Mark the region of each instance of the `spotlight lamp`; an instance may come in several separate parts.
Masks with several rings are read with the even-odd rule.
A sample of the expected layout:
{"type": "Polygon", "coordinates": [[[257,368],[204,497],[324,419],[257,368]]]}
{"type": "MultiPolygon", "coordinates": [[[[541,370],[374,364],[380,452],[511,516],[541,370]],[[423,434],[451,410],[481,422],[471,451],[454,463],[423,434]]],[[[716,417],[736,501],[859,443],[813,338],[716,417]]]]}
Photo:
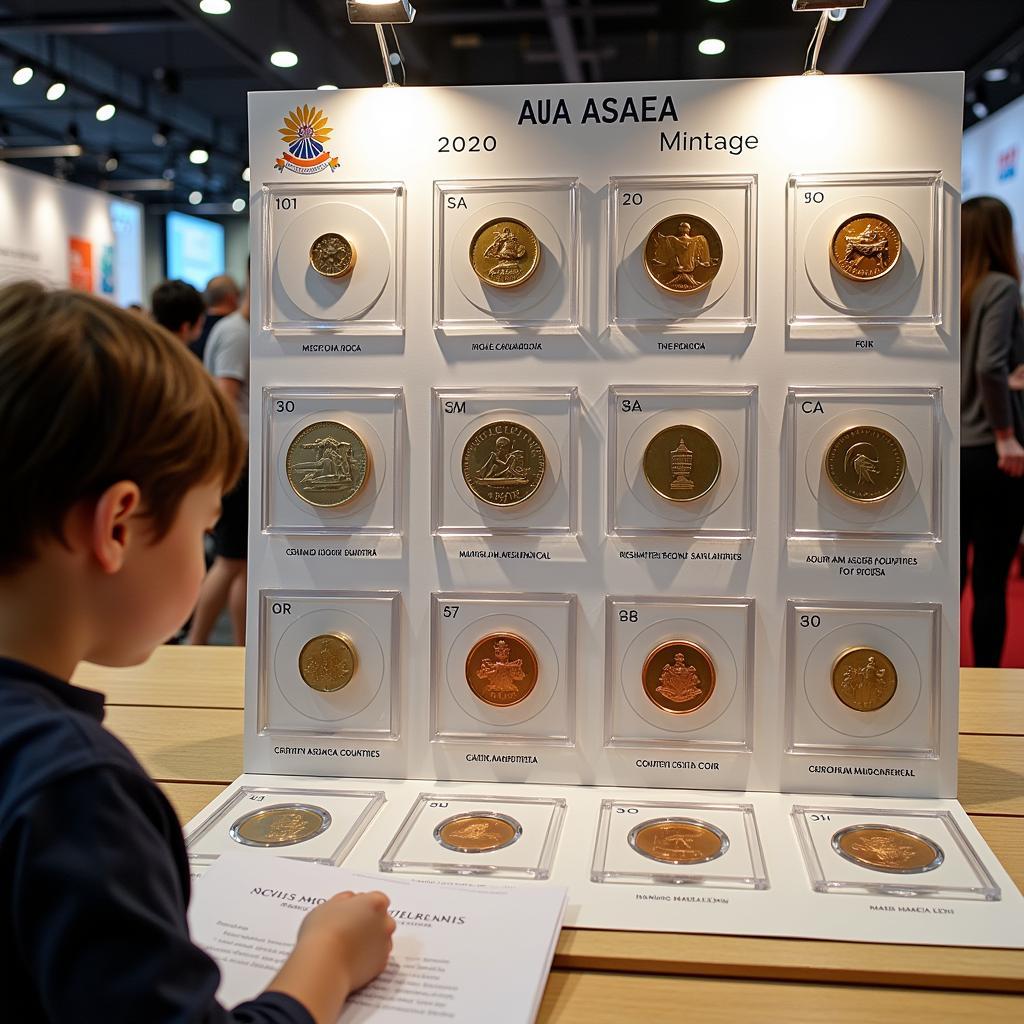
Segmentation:
{"type": "Polygon", "coordinates": [[[31,81],[34,75],[34,69],[30,66],[24,65],[17,68],[12,75],[12,83],[16,86],[22,86],[31,81]]]}
{"type": "Polygon", "coordinates": [[[45,95],[48,101],[53,102],[58,100],[65,95],[67,88],[66,83],[60,80],[55,80],[48,87],[45,95]]]}
{"type": "Polygon", "coordinates": [[[415,17],[416,11],[410,0],[347,0],[348,17],[351,24],[411,24],[415,17]]]}
{"type": "Polygon", "coordinates": [[[111,120],[116,115],[116,105],[108,100],[104,100],[97,108],[95,112],[96,121],[104,122],[111,120]]]}

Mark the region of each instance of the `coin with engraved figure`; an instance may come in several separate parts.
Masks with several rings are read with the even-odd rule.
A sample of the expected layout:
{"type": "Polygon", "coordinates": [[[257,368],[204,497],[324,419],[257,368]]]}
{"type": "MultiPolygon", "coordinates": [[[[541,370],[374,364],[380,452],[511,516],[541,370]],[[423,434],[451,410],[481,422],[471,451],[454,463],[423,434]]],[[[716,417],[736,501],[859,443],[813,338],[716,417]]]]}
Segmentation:
{"type": "Polygon", "coordinates": [[[336,232],[327,232],[317,237],[312,243],[309,253],[309,262],[314,271],[326,278],[339,279],[350,274],[356,263],[356,252],[351,242],[344,236],[336,232]]]}
{"type": "Polygon", "coordinates": [[[932,871],[944,862],[944,852],[936,843],[926,837],[902,828],[877,824],[861,824],[847,827],[835,833],[831,841],[832,848],[845,859],[862,867],[877,871],[898,874],[912,874],[932,871]]]}
{"type": "Polygon", "coordinates": [[[888,431],[876,426],[858,425],[843,431],[829,444],[824,457],[824,468],[828,480],[840,495],[859,504],[880,501],[896,491],[906,475],[906,455],[900,441],[888,431]]]}
{"type": "Polygon", "coordinates": [[[299,674],[305,684],[312,689],[324,693],[335,692],[344,688],[353,679],[358,663],[356,649],[351,639],[340,633],[326,633],[314,637],[305,643],[299,654],[298,661],[299,674]]]}
{"type": "Polygon", "coordinates": [[[880,651],[866,647],[856,647],[843,652],[833,664],[831,675],[833,689],[837,697],[846,707],[859,712],[872,712],[880,709],[890,702],[897,691],[898,679],[895,667],[890,659],[880,651]]]}
{"type": "Polygon", "coordinates": [[[483,503],[498,507],[511,507],[525,502],[539,490],[545,475],[547,463],[544,447],[536,434],[523,424],[510,421],[490,422],[473,433],[463,448],[462,469],[464,481],[472,493],[483,503]]]}
{"type": "Polygon", "coordinates": [[[725,833],[709,823],[684,817],[666,817],[640,823],[631,830],[627,838],[629,845],[637,852],[650,859],[664,863],[679,865],[693,865],[706,863],[723,855],[729,849],[729,839],[725,833]]]}
{"type": "Polygon", "coordinates": [[[659,431],[647,444],[643,457],[644,477],[655,492],[672,502],[689,502],[704,496],[712,489],[720,477],[722,462],[720,449],[712,437],[702,429],[689,424],[677,424],[659,431]]]}
{"type": "Polygon", "coordinates": [[[658,646],[646,658],[642,672],[642,687],[650,701],[662,710],[675,715],[691,714],[704,706],[713,694],[716,683],[716,670],[711,656],[697,644],[683,640],[671,640],[658,646]]]}
{"type": "Polygon", "coordinates": [[[450,817],[434,828],[434,839],[444,847],[457,852],[473,854],[496,851],[509,846],[518,840],[523,831],[520,823],[510,816],[490,811],[475,811],[450,817]]]}
{"type": "Polygon", "coordinates": [[[523,701],[533,692],[539,677],[539,664],[535,649],[524,639],[512,632],[490,633],[475,644],[466,659],[465,672],[468,685],[477,698],[492,707],[510,707],[523,701]]]}
{"type": "Polygon", "coordinates": [[[351,502],[361,493],[367,482],[372,468],[372,456],[364,440],[350,427],[333,419],[314,423],[301,430],[290,444],[286,456],[286,471],[289,482],[298,497],[310,505],[320,508],[339,508],[351,502]]]}
{"type": "Polygon", "coordinates": [[[478,229],[472,238],[469,255],[471,266],[478,277],[489,286],[506,289],[520,286],[530,279],[539,268],[541,257],[541,246],[536,234],[526,223],[513,218],[497,218],[487,222],[478,229]]]}
{"type": "Polygon", "coordinates": [[[721,268],[723,253],[722,240],[712,224],[703,219],[683,212],[661,220],[648,235],[643,252],[643,262],[648,275],[657,286],[669,292],[679,295],[695,294],[709,287],[721,268]]]}
{"type": "Polygon", "coordinates": [[[837,228],[830,246],[830,258],[832,266],[845,278],[855,281],[875,281],[886,275],[897,264],[902,252],[902,240],[899,230],[888,218],[875,214],[857,214],[847,219],[837,228]]]}
{"type": "Polygon", "coordinates": [[[295,845],[309,840],[324,832],[331,824],[331,816],[327,810],[313,805],[292,803],[269,806],[252,811],[238,818],[230,827],[229,834],[233,840],[243,845],[266,848],[295,845]]]}

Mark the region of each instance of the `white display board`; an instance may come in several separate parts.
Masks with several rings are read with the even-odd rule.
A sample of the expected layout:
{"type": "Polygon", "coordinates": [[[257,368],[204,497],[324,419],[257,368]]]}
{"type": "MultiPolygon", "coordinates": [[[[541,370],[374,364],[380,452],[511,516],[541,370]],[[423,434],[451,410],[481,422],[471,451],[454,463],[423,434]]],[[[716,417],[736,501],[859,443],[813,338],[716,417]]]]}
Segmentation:
{"type": "MultiPolygon", "coordinates": [[[[663,885],[734,890],[738,913],[703,914],[686,928],[907,941],[1014,942],[1003,925],[1020,900],[961,811],[946,801],[956,795],[958,664],[958,425],[957,246],[962,76],[940,75],[258,94],[251,97],[253,252],[251,502],[244,784],[259,807],[289,802],[274,787],[349,790],[347,807],[362,808],[366,792],[387,792],[385,809],[355,846],[351,863],[385,870],[562,880],[573,888],[571,923],[676,930],[681,920],[641,895],[663,885]],[[870,504],[840,500],[823,477],[831,442],[857,428],[900,443],[899,487],[870,504]],[[704,225],[711,286],[682,296],[656,286],[643,257],[664,218],[704,225]],[[898,262],[879,280],[852,283],[829,266],[833,233],[857,214],[886,219],[902,240],[898,262]],[[920,922],[893,930],[862,896],[969,900],[977,924],[944,939],[920,922]],[[469,263],[480,231],[495,231],[490,250],[526,260],[530,247],[488,226],[503,219],[530,226],[537,240],[537,268],[519,288],[492,288],[469,263]],[[883,652],[895,692],[866,711],[843,701],[832,668],[858,646],[883,652]],[[494,828],[510,837],[485,858],[453,849],[444,836],[454,806],[479,812],[465,839],[494,828]],[[317,272],[311,250],[325,232],[343,235],[357,256],[352,273],[332,279],[317,272]],[[696,448],[657,448],[672,483],[649,487],[642,471],[653,445],[682,423],[696,448]],[[856,820],[889,830],[875,846],[881,869],[858,868],[835,843],[865,841],[856,820]],[[896,853],[906,832],[935,859],[905,878],[896,853]],[[318,508],[318,488],[352,484],[340,504],[318,508]],[[659,679],[645,669],[669,644],[682,645],[659,679]],[[688,475],[714,448],[714,470],[700,487],[688,475]],[[717,851],[695,862],[689,828],[717,851]],[[853,807],[853,838],[827,827],[853,807]],[[512,480],[485,501],[473,482],[512,480]],[[324,687],[332,645],[343,676],[324,687]],[[632,831],[668,820],[669,839],[632,831]],[[313,640],[325,661],[300,669],[313,640]]],[[[228,838],[242,788],[211,834],[228,838]]],[[[323,846],[347,849],[351,812],[323,846]]]]}
{"type": "Polygon", "coordinates": [[[137,203],[110,196],[105,193],[0,163],[0,282],[28,278],[54,286],[74,287],[105,297],[122,307],[143,301],[143,228],[142,207],[137,203]]]}

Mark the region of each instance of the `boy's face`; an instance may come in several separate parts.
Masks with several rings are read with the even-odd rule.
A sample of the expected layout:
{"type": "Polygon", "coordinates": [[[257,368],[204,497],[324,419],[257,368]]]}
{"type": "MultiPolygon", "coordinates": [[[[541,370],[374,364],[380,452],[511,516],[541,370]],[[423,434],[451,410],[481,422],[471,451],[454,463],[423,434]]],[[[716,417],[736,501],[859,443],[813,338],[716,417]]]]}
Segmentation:
{"type": "Polygon", "coordinates": [[[204,535],[214,526],[220,514],[222,488],[219,480],[195,486],[185,494],[171,529],[158,541],[153,541],[146,518],[138,514],[135,524],[135,533],[120,571],[107,577],[98,597],[100,606],[95,609],[108,628],[97,630],[95,648],[85,656],[92,662],[112,666],[126,666],[140,663],[182,626],[194,608],[205,572],[204,535]]]}

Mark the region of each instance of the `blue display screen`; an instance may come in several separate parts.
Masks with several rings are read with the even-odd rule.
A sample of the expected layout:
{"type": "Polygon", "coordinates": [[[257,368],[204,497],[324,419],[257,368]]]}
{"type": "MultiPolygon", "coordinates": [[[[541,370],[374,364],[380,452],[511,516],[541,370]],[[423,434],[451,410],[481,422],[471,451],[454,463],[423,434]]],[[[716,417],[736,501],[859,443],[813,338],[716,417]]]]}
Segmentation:
{"type": "Polygon", "coordinates": [[[169,212],[166,217],[166,258],[168,279],[181,279],[202,291],[213,276],[224,273],[226,264],[225,230],[222,225],[212,221],[176,212],[169,212]]]}

